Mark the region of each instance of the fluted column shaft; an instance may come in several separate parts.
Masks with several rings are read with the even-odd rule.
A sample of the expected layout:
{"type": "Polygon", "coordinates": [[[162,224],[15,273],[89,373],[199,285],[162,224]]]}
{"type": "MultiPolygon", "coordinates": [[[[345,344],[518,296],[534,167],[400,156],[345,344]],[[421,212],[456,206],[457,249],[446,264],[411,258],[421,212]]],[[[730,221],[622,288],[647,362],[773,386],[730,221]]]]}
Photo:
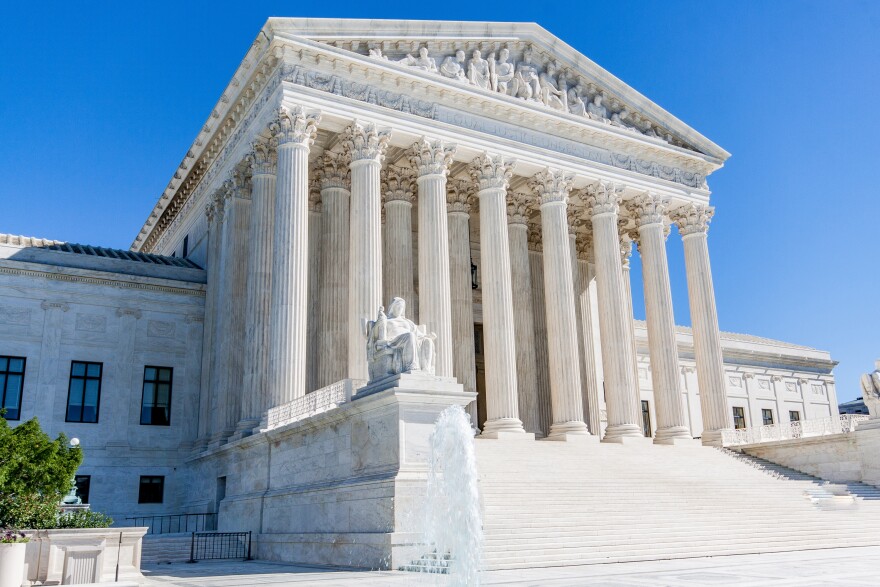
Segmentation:
{"type": "Polygon", "coordinates": [[[595,352],[593,340],[593,326],[592,307],[589,284],[591,278],[588,261],[577,259],[578,268],[575,285],[578,311],[579,327],[579,342],[583,345],[582,352],[583,380],[582,386],[583,402],[585,416],[590,432],[594,435],[601,435],[601,412],[599,399],[600,387],[596,369],[595,352]]]}
{"type": "Polygon", "coordinates": [[[727,400],[720,335],[707,242],[708,225],[714,212],[712,207],[690,204],[674,211],[673,217],[683,238],[688,289],[697,373],[703,421],[702,443],[707,445],[720,446],[722,429],[732,427],[731,416],[727,400]]]}
{"type": "Polygon", "coordinates": [[[355,122],[346,129],[344,144],[351,159],[351,190],[349,254],[348,378],[365,381],[369,379],[366,357],[365,320],[374,318],[382,302],[382,238],[381,215],[380,170],[389,137],[387,133],[379,133],[373,125],[363,126],[355,122]]]}
{"type": "Polygon", "coordinates": [[[322,302],[320,294],[321,279],[320,274],[322,263],[323,250],[321,246],[322,241],[323,225],[320,196],[320,190],[316,189],[310,195],[308,220],[308,267],[307,340],[307,362],[305,392],[311,392],[319,388],[319,366],[320,358],[319,333],[323,328],[320,309],[322,302]]]}
{"type": "Polygon", "coordinates": [[[516,364],[519,406],[519,414],[525,430],[543,437],[539,419],[536,356],[535,345],[524,343],[534,338],[534,311],[532,297],[532,280],[529,256],[528,229],[526,222],[526,198],[521,194],[511,194],[508,210],[508,233],[510,248],[510,258],[516,340],[524,344],[516,344],[516,364]]]}
{"type": "Polygon", "coordinates": [[[309,196],[308,169],[309,148],[315,136],[318,117],[305,114],[300,108],[290,111],[283,109],[279,113],[279,120],[275,127],[275,137],[278,142],[274,238],[273,243],[274,257],[272,281],[272,310],[270,371],[271,407],[284,404],[305,395],[306,388],[307,351],[306,347],[308,289],[308,200],[309,196]]]}
{"type": "Polygon", "coordinates": [[[319,168],[323,222],[321,246],[322,250],[320,297],[321,327],[318,334],[319,358],[319,371],[318,386],[323,387],[346,378],[348,366],[348,318],[349,240],[350,162],[345,156],[324,152],[322,161],[323,167],[319,168]]]}
{"type": "Polygon", "coordinates": [[[680,367],[678,357],[672,297],[665,243],[663,216],[667,203],[655,197],[643,196],[634,201],[633,212],[638,228],[638,244],[642,262],[642,267],[651,372],[657,422],[655,443],[668,443],[677,438],[690,439],[691,435],[684,419],[680,383],[680,367]]]}
{"type": "Polygon", "coordinates": [[[418,324],[419,320],[415,307],[413,240],[412,221],[413,179],[410,170],[387,167],[385,171],[382,188],[385,195],[385,212],[383,274],[383,301],[388,305],[395,296],[406,300],[409,317],[418,324]]]}
{"type": "Polygon", "coordinates": [[[428,332],[436,332],[435,349],[435,375],[452,378],[454,371],[449,255],[449,240],[446,205],[447,201],[447,173],[455,148],[441,142],[423,139],[414,144],[410,152],[410,160],[417,173],[418,195],[418,220],[419,320],[426,325],[428,332]]]}
{"type": "Polygon", "coordinates": [[[626,290],[621,263],[618,230],[619,197],[611,185],[601,184],[589,190],[587,201],[592,217],[593,232],[600,325],[601,348],[606,397],[607,423],[604,441],[616,441],[621,438],[642,436],[641,427],[633,417],[636,412],[632,364],[629,358],[632,351],[632,345],[630,324],[632,317],[627,313],[626,290]]]}
{"type": "Polygon", "coordinates": [[[251,203],[251,214],[248,240],[251,244],[250,260],[247,264],[247,289],[245,317],[244,374],[241,422],[238,427],[242,431],[254,428],[265,410],[269,407],[269,391],[268,382],[271,316],[271,300],[276,176],[276,154],[269,144],[255,143],[252,156],[251,203]]]}
{"type": "MultiPolygon", "coordinates": [[[[207,218],[207,257],[206,261],[207,277],[207,289],[205,305],[205,317],[203,334],[198,435],[197,449],[205,449],[213,432],[212,417],[212,399],[215,392],[214,353],[214,341],[216,325],[216,311],[219,271],[219,221],[216,200],[212,197],[205,210],[207,218]]],[[[222,214],[222,205],[219,213],[222,214]]]]}
{"type": "Polygon", "coordinates": [[[568,232],[567,201],[572,179],[564,172],[549,170],[537,174],[531,184],[541,199],[541,213],[544,256],[544,272],[550,366],[551,402],[553,420],[548,439],[565,439],[566,435],[589,435],[583,419],[583,408],[581,394],[581,380],[572,271],[572,260],[568,232]]]}
{"type": "Polygon", "coordinates": [[[501,157],[484,155],[475,159],[470,172],[478,184],[478,196],[480,204],[480,229],[483,323],[486,369],[487,421],[483,428],[483,436],[494,437],[506,433],[524,433],[518,410],[515,339],[509,245],[507,226],[506,195],[508,185],[512,172],[512,164],[501,157]]]}
{"type": "Polygon", "coordinates": [[[548,434],[552,422],[547,334],[543,255],[540,234],[540,223],[529,225],[529,259],[532,284],[532,293],[534,328],[534,343],[536,362],[537,396],[537,418],[540,431],[535,433],[537,437],[543,437],[548,434]]]}
{"type": "MultiPolygon", "coordinates": [[[[632,416],[634,422],[638,422],[641,428],[643,419],[641,408],[640,380],[638,366],[635,336],[634,310],[632,296],[632,281],[630,269],[630,261],[632,253],[632,243],[623,235],[619,235],[621,251],[621,263],[625,296],[625,311],[628,318],[629,336],[631,347],[627,357],[632,373],[633,389],[632,387],[633,399],[632,405],[635,411],[632,416]]],[[[623,221],[619,220],[619,227],[623,221]]]]}
{"type": "MultiPolygon", "coordinates": [[[[448,207],[449,256],[450,262],[450,291],[452,314],[453,360],[453,374],[466,392],[476,392],[476,377],[471,263],[468,190],[467,183],[462,181],[449,188],[447,199],[448,207]]],[[[476,400],[467,406],[474,426],[478,426],[476,400]]]]}
{"type": "Polygon", "coordinates": [[[230,228],[231,223],[226,208],[225,186],[215,194],[215,206],[217,211],[215,222],[217,232],[214,244],[216,261],[216,290],[213,307],[214,315],[211,350],[212,354],[210,416],[211,424],[211,443],[215,446],[226,438],[225,429],[227,407],[225,401],[228,382],[227,347],[224,343],[229,332],[228,300],[230,292],[228,255],[229,255],[230,228]]]}

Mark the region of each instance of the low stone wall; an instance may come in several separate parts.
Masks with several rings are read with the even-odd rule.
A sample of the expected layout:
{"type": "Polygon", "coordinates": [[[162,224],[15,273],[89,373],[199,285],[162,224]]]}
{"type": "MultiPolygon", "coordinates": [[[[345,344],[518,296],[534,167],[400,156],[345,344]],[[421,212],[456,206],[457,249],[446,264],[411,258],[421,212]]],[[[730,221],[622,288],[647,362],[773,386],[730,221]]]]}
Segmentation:
{"type": "Polygon", "coordinates": [[[467,405],[474,397],[453,380],[427,376],[404,376],[390,389],[354,399],[333,410],[235,441],[189,460],[192,505],[205,504],[218,496],[218,531],[253,531],[252,555],[257,559],[381,569],[396,568],[424,554],[414,542],[413,523],[424,495],[430,435],[439,413],[451,404],[467,405]],[[223,495],[216,495],[216,486],[222,486],[223,495]]]}
{"type": "Polygon", "coordinates": [[[880,486],[880,428],[865,422],[852,433],[803,438],[739,446],[744,453],[776,463],[831,482],[849,482],[858,481],[880,486]]]}
{"type": "Polygon", "coordinates": [[[142,538],[148,532],[146,527],[127,528],[24,530],[31,539],[27,544],[25,559],[25,585],[49,585],[95,583],[110,583],[116,581],[118,568],[118,580],[123,581],[140,581],[144,578],[140,570],[142,538]]]}

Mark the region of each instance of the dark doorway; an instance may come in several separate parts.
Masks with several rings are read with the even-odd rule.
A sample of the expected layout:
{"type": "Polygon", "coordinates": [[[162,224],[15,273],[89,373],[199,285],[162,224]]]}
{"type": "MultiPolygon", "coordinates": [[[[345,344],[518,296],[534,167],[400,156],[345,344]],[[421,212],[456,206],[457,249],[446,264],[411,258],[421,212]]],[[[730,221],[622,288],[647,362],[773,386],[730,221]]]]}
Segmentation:
{"type": "Polygon", "coordinates": [[[486,401],[485,361],[484,352],[483,328],[482,324],[475,323],[474,328],[475,360],[476,371],[477,411],[478,419],[477,426],[481,431],[487,418],[486,401]]]}

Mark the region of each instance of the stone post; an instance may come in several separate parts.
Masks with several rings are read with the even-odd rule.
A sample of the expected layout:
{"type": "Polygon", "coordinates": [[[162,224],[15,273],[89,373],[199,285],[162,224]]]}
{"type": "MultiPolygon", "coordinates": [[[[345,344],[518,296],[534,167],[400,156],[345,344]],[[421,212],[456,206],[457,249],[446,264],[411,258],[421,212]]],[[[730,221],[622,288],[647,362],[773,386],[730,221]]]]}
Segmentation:
{"type": "Polygon", "coordinates": [[[571,175],[562,171],[548,169],[535,175],[530,184],[540,199],[544,256],[544,271],[551,393],[551,403],[553,419],[548,439],[555,440],[565,440],[568,435],[589,435],[583,416],[577,330],[572,271],[572,260],[568,232],[567,203],[572,180],[571,175]]]}
{"type": "Polygon", "coordinates": [[[289,109],[282,107],[278,113],[278,120],[270,125],[277,143],[277,168],[274,235],[273,243],[274,255],[272,282],[272,311],[270,359],[270,408],[304,396],[306,383],[307,353],[306,349],[308,265],[308,161],[309,149],[315,137],[320,116],[306,113],[299,107],[289,109]]]}
{"type": "Polygon", "coordinates": [[[480,207],[480,231],[485,358],[486,364],[487,421],[483,429],[483,436],[494,438],[508,434],[525,434],[518,412],[515,337],[508,231],[507,230],[506,193],[512,173],[513,162],[500,157],[483,154],[471,162],[470,173],[477,184],[480,207]]]}
{"type": "Polygon", "coordinates": [[[529,256],[528,217],[528,203],[532,199],[529,194],[510,193],[507,207],[507,214],[515,327],[516,340],[522,344],[516,344],[516,362],[519,408],[519,413],[525,430],[538,436],[543,436],[538,409],[538,389],[535,345],[527,343],[534,338],[534,315],[532,295],[532,280],[529,256]]]}
{"type": "Polygon", "coordinates": [[[382,244],[380,170],[390,136],[387,131],[380,131],[372,124],[363,125],[356,121],[344,130],[343,144],[351,160],[351,204],[349,248],[348,359],[348,377],[357,380],[368,380],[366,354],[365,321],[374,319],[382,303],[382,244]]]}
{"type": "Polygon", "coordinates": [[[720,446],[722,429],[733,427],[728,407],[717,313],[707,243],[708,226],[714,213],[714,207],[697,204],[688,204],[673,211],[672,218],[683,238],[688,289],[698,383],[700,392],[703,421],[702,441],[704,445],[720,446]]]}
{"type": "MultiPolygon", "coordinates": [[[[242,416],[237,428],[243,433],[256,427],[263,413],[269,408],[270,392],[268,384],[270,339],[272,274],[277,156],[274,141],[257,140],[253,145],[250,157],[251,169],[251,215],[248,239],[251,247],[247,279],[247,293],[245,317],[244,369],[242,416]]],[[[202,353],[209,353],[206,347],[202,353]]]]}
{"type": "Polygon", "coordinates": [[[385,223],[384,234],[383,279],[384,303],[389,304],[394,297],[403,298],[407,303],[408,314],[414,322],[419,323],[415,300],[414,281],[412,214],[414,191],[414,175],[411,169],[394,167],[384,169],[382,187],[384,195],[385,223]]]}
{"type": "Polygon", "coordinates": [[[632,349],[631,313],[627,314],[626,289],[622,269],[617,225],[620,197],[615,186],[606,182],[600,182],[590,187],[586,195],[586,203],[592,219],[600,325],[601,346],[608,422],[603,441],[620,441],[627,437],[643,437],[639,421],[633,418],[637,412],[631,357],[632,349]]]}
{"type": "Polygon", "coordinates": [[[668,200],[651,194],[638,197],[630,203],[629,209],[636,222],[638,243],[642,265],[651,373],[657,419],[656,444],[673,444],[678,439],[692,439],[684,418],[673,306],[665,244],[666,237],[663,216],[668,205],[668,200]]]}
{"type": "Polygon", "coordinates": [[[348,334],[349,227],[350,173],[350,158],[347,154],[341,154],[325,151],[320,159],[322,165],[316,170],[321,196],[323,221],[321,246],[322,256],[320,295],[321,328],[318,334],[319,358],[319,370],[318,387],[324,387],[347,377],[348,334]]]}
{"type": "Polygon", "coordinates": [[[449,239],[446,210],[447,192],[446,188],[448,169],[455,151],[455,146],[423,138],[411,147],[409,159],[412,166],[416,171],[418,188],[418,218],[419,320],[426,325],[428,332],[436,332],[435,375],[443,377],[452,377],[454,373],[449,255],[449,239]]]}
{"type": "MultiPolygon", "coordinates": [[[[453,374],[466,392],[476,392],[475,344],[474,337],[473,302],[469,217],[473,192],[473,185],[464,179],[450,182],[447,186],[447,210],[449,241],[450,279],[450,292],[452,313],[453,359],[453,374]]],[[[477,405],[475,400],[469,404],[467,408],[474,426],[478,426],[477,405]]]]}

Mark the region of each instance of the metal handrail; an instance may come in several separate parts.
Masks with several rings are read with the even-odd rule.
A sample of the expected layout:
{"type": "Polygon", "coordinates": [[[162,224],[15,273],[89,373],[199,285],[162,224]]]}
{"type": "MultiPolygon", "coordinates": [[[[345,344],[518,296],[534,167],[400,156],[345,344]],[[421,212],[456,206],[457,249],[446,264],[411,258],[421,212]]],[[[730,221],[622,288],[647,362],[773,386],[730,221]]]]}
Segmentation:
{"type": "Polygon", "coordinates": [[[217,513],[200,513],[174,514],[128,517],[124,519],[131,522],[130,526],[145,526],[149,528],[146,534],[161,534],[184,533],[212,531],[217,529],[217,513]]]}
{"type": "Polygon", "coordinates": [[[191,555],[188,563],[194,563],[200,560],[235,559],[251,560],[251,553],[252,531],[245,532],[193,532],[191,540],[191,555]]]}

